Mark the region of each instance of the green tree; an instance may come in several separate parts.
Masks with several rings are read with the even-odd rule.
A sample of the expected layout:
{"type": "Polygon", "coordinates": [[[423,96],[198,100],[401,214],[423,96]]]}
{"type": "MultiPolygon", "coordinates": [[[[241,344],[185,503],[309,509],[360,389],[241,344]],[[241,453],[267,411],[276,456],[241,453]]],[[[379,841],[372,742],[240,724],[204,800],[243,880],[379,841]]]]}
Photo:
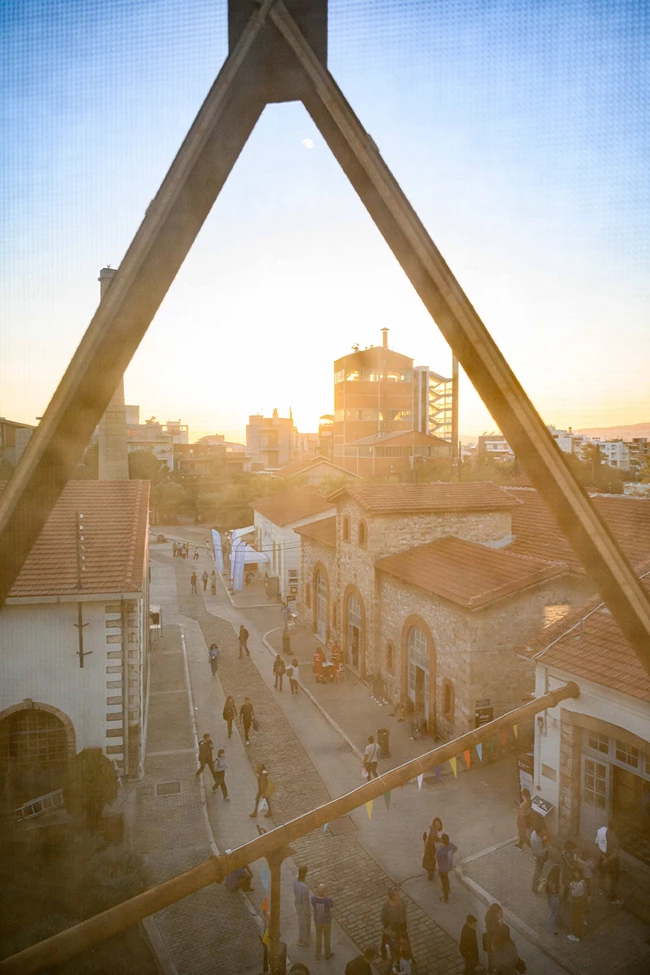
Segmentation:
{"type": "Polygon", "coordinates": [[[63,787],[64,804],[69,815],[83,817],[89,827],[94,828],[101,817],[105,805],[112,803],[117,797],[117,774],[112,762],[98,749],[86,748],[69,760],[63,787]]]}
{"type": "Polygon", "coordinates": [[[130,479],[148,480],[154,483],[159,483],[165,480],[169,474],[169,469],[166,463],[158,459],[152,452],[145,450],[136,450],[128,454],[128,459],[129,475],[130,479]]]}

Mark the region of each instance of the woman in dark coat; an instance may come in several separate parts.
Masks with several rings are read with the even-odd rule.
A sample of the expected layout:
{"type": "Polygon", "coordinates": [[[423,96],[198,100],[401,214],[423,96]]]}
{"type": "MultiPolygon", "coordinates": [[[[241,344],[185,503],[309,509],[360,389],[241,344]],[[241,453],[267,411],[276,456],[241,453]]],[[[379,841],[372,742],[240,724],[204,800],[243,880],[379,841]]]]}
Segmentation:
{"type": "Polygon", "coordinates": [[[427,872],[429,881],[434,881],[436,865],[436,849],[440,842],[439,836],[444,832],[442,821],[438,816],[433,818],[429,831],[423,834],[424,850],[422,866],[427,872]]]}
{"type": "Polygon", "coordinates": [[[232,696],[228,696],[225,703],[222,715],[224,720],[227,722],[228,732],[228,738],[232,738],[232,724],[236,717],[236,708],[234,699],[232,696]]]}

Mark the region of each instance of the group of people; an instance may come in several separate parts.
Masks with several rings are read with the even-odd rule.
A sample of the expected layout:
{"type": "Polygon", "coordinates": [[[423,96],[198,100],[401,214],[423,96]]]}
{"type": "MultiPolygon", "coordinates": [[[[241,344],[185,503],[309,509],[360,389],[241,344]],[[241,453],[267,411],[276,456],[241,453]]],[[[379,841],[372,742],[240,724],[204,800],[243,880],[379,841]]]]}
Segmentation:
{"type": "Polygon", "coordinates": [[[322,647],[318,646],[315,651],[313,657],[313,670],[315,677],[316,683],[327,683],[331,681],[343,679],[344,675],[343,665],[339,646],[335,642],[332,646],[330,653],[330,660],[322,647]]]}
{"type": "Polygon", "coordinates": [[[450,891],[449,875],[453,868],[453,856],[458,847],[450,840],[449,836],[444,830],[442,820],[437,815],[433,819],[428,831],[424,831],[423,838],[424,847],[422,865],[427,872],[429,881],[434,882],[436,869],[440,877],[441,887],[440,902],[448,903],[450,891]]]}
{"type": "MultiPolygon", "coordinates": [[[[186,559],[189,558],[190,550],[190,546],[188,542],[181,542],[173,541],[173,556],[186,559]]],[[[198,549],[195,548],[195,559],[198,559],[198,549]]]]}
{"type": "MultiPolygon", "coordinates": [[[[325,961],[332,958],[331,937],[334,903],[323,883],[318,886],[313,895],[306,880],[309,867],[301,866],[294,882],[294,899],[298,922],[298,946],[307,947],[311,944],[311,927],[313,918],[316,961],[320,960],[324,952],[325,961]]],[[[406,910],[397,888],[390,888],[381,912],[382,938],[380,950],[382,958],[390,962],[390,971],[396,975],[411,975],[413,958],[408,933],[406,910]]],[[[377,955],[375,946],[368,946],[363,953],[346,964],[345,975],[372,975],[372,964],[377,955]]]]}
{"type": "Polygon", "coordinates": [[[595,840],[599,852],[597,863],[587,850],[580,850],[572,840],[567,840],[563,846],[559,863],[552,863],[545,877],[544,870],[550,859],[550,836],[542,820],[533,813],[530,791],[524,788],[521,793],[517,816],[518,848],[531,847],[534,863],[531,887],[533,893],[545,895],[548,903],[547,933],[558,935],[560,927],[566,927],[568,941],[579,942],[583,938],[590,903],[594,892],[593,887],[594,876],[597,872],[599,893],[608,895],[611,903],[619,906],[622,902],[617,895],[620,873],[620,845],[613,820],[598,830],[595,840]]]}
{"type": "Polygon", "coordinates": [[[287,666],[279,653],[275,657],[273,664],[274,686],[276,690],[283,691],[283,678],[285,674],[289,678],[291,694],[297,696],[300,677],[299,662],[295,656],[287,666]]]}

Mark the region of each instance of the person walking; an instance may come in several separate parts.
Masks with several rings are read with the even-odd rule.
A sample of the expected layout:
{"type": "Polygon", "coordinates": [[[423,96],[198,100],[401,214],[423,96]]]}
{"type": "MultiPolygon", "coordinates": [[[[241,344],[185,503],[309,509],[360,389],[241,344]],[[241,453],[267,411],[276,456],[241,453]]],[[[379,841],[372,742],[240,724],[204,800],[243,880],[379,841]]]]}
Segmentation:
{"type": "Polygon", "coordinates": [[[427,872],[429,881],[433,881],[435,877],[436,863],[436,850],[440,842],[440,837],[443,831],[443,825],[440,817],[434,817],[428,832],[423,833],[424,851],[423,855],[422,866],[427,872]]]}
{"type": "Polygon", "coordinates": [[[363,758],[364,767],[368,774],[368,780],[378,777],[377,769],[377,765],[380,752],[379,746],[375,741],[374,736],[368,736],[368,743],[364,750],[364,760],[363,758]]]}
{"type": "Polygon", "coordinates": [[[197,576],[195,571],[193,571],[190,578],[191,586],[191,592],[196,595],[197,592],[197,576]]]}
{"type": "Polygon", "coordinates": [[[449,879],[449,874],[453,866],[453,855],[457,850],[456,844],[451,843],[448,834],[443,833],[440,838],[441,844],[436,851],[436,857],[438,869],[440,875],[442,890],[440,901],[444,903],[448,902],[450,890],[449,879]]]}
{"type": "Polygon", "coordinates": [[[311,935],[311,908],[310,903],[311,893],[309,887],[306,882],[306,876],[308,871],[308,867],[304,865],[299,868],[298,876],[294,879],[294,899],[298,921],[298,939],[297,944],[303,947],[309,946],[311,935]]]}
{"type": "Polygon", "coordinates": [[[386,960],[387,952],[390,956],[391,965],[397,955],[401,939],[407,934],[407,922],[406,911],[397,888],[391,887],[388,892],[387,899],[382,906],[381,917],[382,930],[381,953],[382,958],[386,960]]]}
{"type": "Polygon", "coordinates": [[[558,935],[558,927],[560,916],[560,907],[561,903],[560,898],[561,885],[560,868],[559,864],[554,864],[551,868],[546,879],[546,893],[548,906],[547,925],[547,932],[550,934],[558,935]]]}
{"type": "Polygon", "coordinates": [[[193,560],[198,560],[199,558],[199,554],[198,547],[195,547],[194,549],[193,560]]]}
{"type": "Polygon", "coordinates": [[[250,815],[251,818],[256,818],[261,800],[264,799],[267,807],[264,814],[267,818],[271,817],[270,795],[273,789],[270,789],[270,781],[268,773],[264,763],[261,762],[256,765],[257,779],[257,790],[254,811],[250,815]]]}
{"type": "Polygon", "coordinates": [[[598,870],[599,874],[599,891],[605,894],[605,880],[609,876],[609,900],[616,907],[624,902],[618,897],[618,888],[621,869],[620,864],[620,844],[616,833],[614,820],[610,820],[607,826],[599,829],[596,838],[601,854],[598,870]]]}
{"type": "Polygon", "coordinates": [[[476,929],[477,919],[473,914],[466,915],[466,922],[462,928],[459,948],[460,953],[464,960],[465,966],[463,975],[474,975],[476,969],[479,963],[479,953],[476,929]]]}
{"type": "Polygon", "coordinates": [[[251,725],[254,719],[254,710],[250,698],[246,697],[245,700],[240,709],[240,718],[243,724],[245,740],[246,745],[250,744],[249,734],[251,725]]]}
{"type": "Polygon", "coordinates": [[[217,580],[216,571],[213,569],[210,575],[210,587],[211,595],[216,595],[216,586],[217,580]]]}
{"type": "Polygon", "coordinates": [[[280,654],[277,654],[273,664],[274,684],[275,689],[282,691],[283,676],[286,670],[284,662],[280,654]]]}
{"type": "Polygon", "coordinates": [[[226,699],[222,714],[223,719],[227,722],[228,738],[232,738],[232,726],[237,714],[235,702],[233,696],[228,696],[226,699]]]}
{"type": "Polygon", "coordinates": [[[213,679],[217,676],[218,668],[219,655],[219,651],[217,643],[212,643],[209,649],[209,660],[213,679]]]}
{"type": "Polygon", "coordinates": [[[206,568],[203,572],[202,574],[203,592],[207,592],[207,587],[209,580],[209,575],[206,568]]]}
{"type": "Polygon", "coordinates": [[[248,648],[248,642],[249,632],[242,623],[239,629],[238,639],[239,643],[239,659],[241,659],[243,655],[244,650],[248,656],[250,656],[250,652],[248,648]]]}
{"type": "Polygon", "coordinates": [[[487,954],[488,958],[488,973],[494,973],[495,969],[493,960],[495,948],[500,932],[505,929],[506,939],[510,939],[510,931],[503,919],[503,911],[501,905],[495,902],[487,910],[485,916],[485,932],[483,938],[483,947],[487,954]]]}
{"type": "Polygon", "coordinates": [[[580,869],[578,867],[574,872],[571,880],[569,884],[569,898],[571,925],[571,930],[567,937],[567,939],[573,942],[579,942],[583,935],[584,925],[586,913],[586,886],[580,869]]]}
{"type": "Polygon", "coordinates": [[[524,845],[530,845],[529,840],[529,832],[531,825],[531,811],[532,809],[530,791],[525,788],[521,790],[520,799],[517,816],[517,827],[519,840],[516,845],[518,849],[522,849],[524,845]]]}
{"type": "Polygon", "coordinates": [[[299,665],[298,661],[295,657],[287,669],[287,674],[290,681],[290,688],[292,696],[298,694],[300,671],[299,673],[299,665]]]}
{"type": "Polygon", "coordinates": [[[376,957],[376,949],[371,945],[366,948],[362,955],[359,955],[346,964],[345,975],[373,975],[372,963],[376,957]]]}
{"type": "Polygon", "coordinates": [[[205,733],[200,741],[198,746],[199,768],[195,774],[195,778],[199,778],[205,767],[208,767],[214,780],[215,776],[213,758],[213,743],[209,734],[205,733]]]}
{"type": "Polygon", "coordinates": [[[529,840],[533,855],[534,861],[534,870],[531,888],[533,893],[537,895],[544,868],[548,860],[549,854],[547,845],[549,839],[548,834],[542,826],[532,829],[529,840]]]}
{"type": "Polygon", "coordinates": [[[315,895],[311,899],[313,909],[315,933],[315,959],[320,961],[323,944],[325,952],[325,959],[329,960],[333,955],[331,948],[331,932],[333,901],[327,894],[325,884],[320,884],[315,895]]]}
{"type": "Polygon", "coordinates": [[[221,788],[224,801],[229,801],[228,791],[225,781],[225,775],[228,765],[225,756],[225,749],[219,749],[217,755],[214,765],[214,783],[212,791],[216,791],[221,788]]]}

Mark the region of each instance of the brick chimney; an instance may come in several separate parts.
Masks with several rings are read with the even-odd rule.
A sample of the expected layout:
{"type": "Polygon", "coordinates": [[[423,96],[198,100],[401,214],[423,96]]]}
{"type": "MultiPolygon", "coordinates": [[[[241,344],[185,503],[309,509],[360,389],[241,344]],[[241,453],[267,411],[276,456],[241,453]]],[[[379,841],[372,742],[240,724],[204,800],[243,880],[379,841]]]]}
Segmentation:
{"type": "MultiPolygon", "coordinates": [[[[121,377],[117,388],[99,424],[98,431],[99,454],[98,461],[98,480],[129,480],[124,385],[123,377],[121,377]]],[[[100,301],[104,298],[116,273],[116,269],[106,267],[101,269],[99,277],[100,287],[100,301]]]]}
{"type": "Polygon", "coordinates": [[[387,349],[388,347],[388,334],[389,328],[385,327],[381,329],[382,337],[382,348],[387,349]]]}

